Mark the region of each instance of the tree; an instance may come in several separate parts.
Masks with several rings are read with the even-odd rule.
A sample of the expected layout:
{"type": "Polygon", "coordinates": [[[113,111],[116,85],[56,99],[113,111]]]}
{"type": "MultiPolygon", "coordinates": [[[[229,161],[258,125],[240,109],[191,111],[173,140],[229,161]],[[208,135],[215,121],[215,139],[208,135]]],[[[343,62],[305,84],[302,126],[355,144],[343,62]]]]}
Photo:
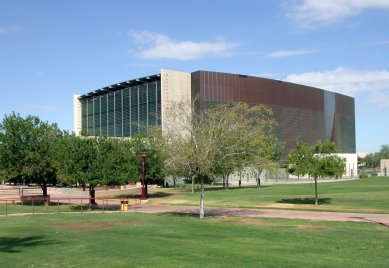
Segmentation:
{"type": "Polygon", "coordinates": [[[271,127],[274,121],[271,116],[270,110],[262,106],[249,107],[247,104],[219,104],[202,111],[198,109],[194,103],[190,103],[180,102],[173,105],[169,113],[169,119],[164,124],[162,137],[165,150],[172,150],[165,153],[167,163],[174,161],[180,163],[173,166],[181,168],[180,172],[191,178],[192,182],[197,178],[200,182],[201,186],[200,199],[200,218],[204,218],[204,179],[209,176],[221,174],[228,177],[230,173],[240,170],[245,165],[250,163],[251,155],[256,151],[252,149],[253,141],[261,138],[268,133],[261,130],[271,127]]]}
{"type": "MultiPolygon", "coordinates": [[[[249,107],[247,104],[239,103],[237,104],[226,104],[217,106],[209,110],[208,118],[213,122],[213,129],[220,129],[221,134],[218,140],[218,152],[216,156],[214,166],[215,169],[214,174],[223,176],[223,184],[229,189],[229,175],[236,172],[240,171],[248,165],[253,169],[260,172],[264,169],[271,170],[278,166],[277,160],[278,152],[278,141],[272,134],[273,127],[276,123],[272,116],[273,115],[271,109],[261,106],[249,107]]],[[[257,180],[259,186],[259,178],[257,180]]]]}
{"type": "Polygon", "coordinates": [[[381,145],[381,148],[379,152],[378,153],[379,158],[380,160],[383,159],[389,159],[389,145],[381,145]]]}
{"type": "Polygon", "coordinates": [[[95,204],[95,192],[94,187],[103,182],[102,176],[104,156],[101,156],[99,148],[99,143],[97,137],[90,137],[76,136],[73,134],[65,134],[55,148],[56,154],[56,163],[59,175],[59,182],[69,185],[78,183],[84,186],[89,183],[89,194],[91,203],[95,204]]]}
{"type": "Polygon", "coordinates": [[[127,143],[123,140],[112,138],[98,137],[98,157],[101,158],[97,160],[101,163],[101,183],[105,185],[122,185],[128,183],[131,179],[131,168],[134,164],[131,158],[131,155],[127,147],[127,143]]]}
{"type": "Polygon", "coordinates": [[[371,154],[367,154],[364,159],[365,163],[365,167],[368,168],[375,168],[379,166],[380,158],[378,153],[369,153],[371,154]]]}
{"type": "Polygon", "coordinates": [[[287,162],[289,163],[288,168],[288,172],[299,177],[304,175],[309,174],[308,169],[311,160],[312,148],[307,144],[300,141],[299,141],[296,146],[296,150],[290,152],[287,157],[287,162]]]}
{"type": "Polygon", "coordinates": [[[129,140],[123,143],[125,147],[129,154],[130,158],[129,162],[131,163],[129,173],[131,181],[137,181],[141,180],[142,172],[142,165],[140,155],[141,152],[146,152],[147,156],[145,162],[146,167],[145,170],[145,180],[146,196],[147,194],[147,186],[150,181],[154,182],[158,184],[162,183],[162,178],[164,177],[163,162],[162,155],[156,143],[155,139],[152,135],[148,135],[139,133],[135,135],[129,140]]]}
{"type": "Polygon", "coordinates": [[[9,115],[6,115],[0,125],[0,168],[5,174],[6,179],[10,181],[21,182],[26,182],[37,183],[42,188],[43,196],[47,196],[47,185],[51,183],[56,184],[56,170],[53,161],[51,148],[58,140],[61,133],[56,124],[51,124],[41,121],[38,117],[30,115],[24,118],[14,112],[9,115]]]}
{"type": "Polygon", "coordinates": [[[304,175],[308,175],[314,178],[315,188],[315,205],[318,205],[317,179],[321,177],[323,178],[328,177],[337,178],[344,174],[346,166],[345,159],[334,154],[337,150],[335,144],[329,141],[319,142],[312,146],[299,142],[296,151],[292,151],[288,156],[289,170],[292,174],[304,175]]]}
{"type": "Polygon", "coordinates": [[[182,155],[181,153],[182,151],[180,147],[179,148],[180,142],[179,144],[175,143],[169,139],[169,135],[162,135],[161,128],[157,127],[149,128],[149,137],[155,149],[159,154],[161,169],[164,170],[164,176],[168,175],[172,176],[173,180],[173,186],[176,187],[176,178],[179,176],[185,176],[184,167],[181,165],[185,162],[181,159],[182,155]]]}
{"type": "Polygon", "coordinates": [[[263,170],[267,170],[269,172],[274,172],[279,166],[279,161],[281,157],[283,148],[280,145],[277,140],[271,133],[272,128],[268,130],[268,133],[261,135],[256,139],[253,140],[251,146],[252,150],[251,161],[251,168],[257,173],[256,178],[257,188],[260,188],[260,176],[263,170]]]}
{"type": "Polygon", "coordinates": [[[130,173],[131,159],[128,151],[125,145],[122,141],[113,138],[99,137],[91,137],[77,136],[65,133],[55,149],[56,153],[56,164],[59,175],[59,181],[65,184],[73,184],[78,183],[84,185],[88,184],[91,203],[95,204],[95,186],[100,185],[115,185],[124,184],[128,182],[130,178],[130,173]]]}

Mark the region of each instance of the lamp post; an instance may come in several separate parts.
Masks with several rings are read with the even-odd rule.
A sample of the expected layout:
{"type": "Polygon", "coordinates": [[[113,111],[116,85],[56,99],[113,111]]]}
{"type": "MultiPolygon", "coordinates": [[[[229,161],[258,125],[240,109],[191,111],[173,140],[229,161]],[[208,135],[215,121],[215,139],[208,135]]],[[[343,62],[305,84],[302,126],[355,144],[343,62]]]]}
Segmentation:
{"type": "Polygon", "coordinates": [[[141,152],[140,155],[141,160],[142,164],[142,186],[141,199],[143,200],[147,199],[147,197],[145,187],[145,161],[147,156],[146,152],[141,152]]]}

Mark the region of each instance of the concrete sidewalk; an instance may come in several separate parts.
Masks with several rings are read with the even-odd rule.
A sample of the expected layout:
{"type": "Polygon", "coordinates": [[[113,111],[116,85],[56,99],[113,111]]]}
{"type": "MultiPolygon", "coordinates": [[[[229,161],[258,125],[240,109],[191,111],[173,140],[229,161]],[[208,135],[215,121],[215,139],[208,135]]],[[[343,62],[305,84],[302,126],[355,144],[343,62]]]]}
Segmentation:
{"type": "MultiPolygon", "coordinates": [[[[276,210],[262,209],[252,209],[230,208],[225,208],[205,207],[205,216],[234,216],[251,217],[274,218],[297,219],[311,220],[334,221],[366,222],[377,223],[389,227],[389,214],[376,214],[354,213],[323,212],[309,211],[276,210]]],[[[150,213],[171,213],[194,214],[199,214],[199,208],[191,206],[152,205],[141,204],[135,209],[139,212],[150,213]]]]}

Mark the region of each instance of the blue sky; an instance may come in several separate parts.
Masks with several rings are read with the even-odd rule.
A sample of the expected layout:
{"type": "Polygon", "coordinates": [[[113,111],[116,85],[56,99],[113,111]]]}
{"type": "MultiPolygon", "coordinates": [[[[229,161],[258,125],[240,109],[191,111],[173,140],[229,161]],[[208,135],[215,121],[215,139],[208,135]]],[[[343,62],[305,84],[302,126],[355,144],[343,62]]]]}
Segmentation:
{"type": "Polygon", "coordinates": [[[236,73],[266,77],[318,87],[355,97],[356,103],[356,121],[357,151],[379,151],[380,145],[389,143],[389,0],[273,0],[194,0],[135,1],[107,0],[70,0],[44,1],[0,0],[0,117],[15,111],[24,116],[30,114],[39,116],[43,121],[56,122],[61,129],[73,130],[72,94],[82,94],[117,82],[158,73],[162,68],[189,72],[203,70],[236,73]]]}

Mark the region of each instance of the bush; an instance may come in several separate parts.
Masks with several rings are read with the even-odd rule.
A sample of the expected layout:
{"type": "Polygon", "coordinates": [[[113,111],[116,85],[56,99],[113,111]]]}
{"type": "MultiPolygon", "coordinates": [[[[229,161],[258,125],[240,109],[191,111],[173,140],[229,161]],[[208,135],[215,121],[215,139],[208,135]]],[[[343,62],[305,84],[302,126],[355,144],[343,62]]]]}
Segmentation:
{"type": "Polygon", "coordinates": [[[359,177],[359,178],[363,179],[361,178],[368,178],[368,175],[366,174],[360,174],[359,177]]]}
{"type": "Polygon", "coordinates": [[[371,176],[374,177],[378,176],[378,174],[376,173],[371,173],[371,176]]]}

